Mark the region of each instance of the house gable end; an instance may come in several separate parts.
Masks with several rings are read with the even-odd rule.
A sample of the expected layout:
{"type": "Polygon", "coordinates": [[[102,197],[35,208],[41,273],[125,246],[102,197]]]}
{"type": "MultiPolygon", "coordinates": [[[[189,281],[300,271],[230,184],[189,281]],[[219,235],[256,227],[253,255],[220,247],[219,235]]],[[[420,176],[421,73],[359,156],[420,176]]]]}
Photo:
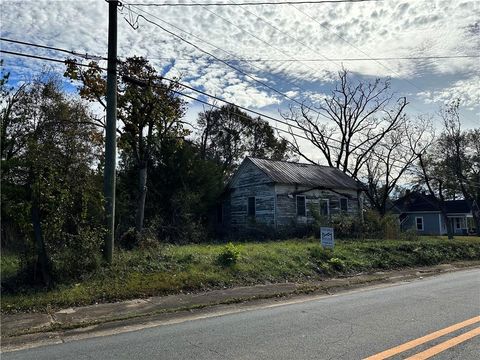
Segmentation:
{"type": "Polygon", "coordinates": [[[230,188],[235,188],[254,185],[273,183],[273,180],[253,163],[247,157],[241,164],[233,176],[228,186],[230,188]]]}

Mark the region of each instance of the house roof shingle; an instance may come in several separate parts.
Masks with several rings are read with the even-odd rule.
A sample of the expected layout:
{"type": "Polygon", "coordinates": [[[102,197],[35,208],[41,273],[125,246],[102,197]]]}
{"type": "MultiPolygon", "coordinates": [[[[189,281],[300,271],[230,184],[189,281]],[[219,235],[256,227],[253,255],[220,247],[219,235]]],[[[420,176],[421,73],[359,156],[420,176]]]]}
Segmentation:
{"type": "Polygon", "coordinates": [[[338,169],[332,167],[310,164],[271,160],[258,158],[247,157],[253,163],[276,183],[287,184],[295,184],[313,187],[321,187],[337,189],[358,189],[360,188],[356,181],[338,169]]]}

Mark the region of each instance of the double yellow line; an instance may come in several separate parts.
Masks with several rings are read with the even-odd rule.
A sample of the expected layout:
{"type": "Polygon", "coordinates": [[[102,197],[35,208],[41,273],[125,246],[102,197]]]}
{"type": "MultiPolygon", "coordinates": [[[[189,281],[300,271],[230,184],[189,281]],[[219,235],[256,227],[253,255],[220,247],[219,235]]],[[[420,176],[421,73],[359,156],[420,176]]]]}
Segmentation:
{"type": "MultiPolygon", "coordinates": [[[[470,325],[480,322],[480,315],[437,331],[384,351],[366,358],[363,360],[382,360],[401,353],[438,338],[470,325]]],[[[480,327],[477,328],[462,334],[416,354],[404,360],[422,360],[427,359],[435,355],[474,337],[480,335],[480,327]]]]}

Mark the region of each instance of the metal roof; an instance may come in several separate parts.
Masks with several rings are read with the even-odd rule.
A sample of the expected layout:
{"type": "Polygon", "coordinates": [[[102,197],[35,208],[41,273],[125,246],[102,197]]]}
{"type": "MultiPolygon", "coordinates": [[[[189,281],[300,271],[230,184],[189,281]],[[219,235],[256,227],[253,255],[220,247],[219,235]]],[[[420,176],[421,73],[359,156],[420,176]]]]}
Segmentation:
{"type": "Polygon", "coordinates": [[[282,161],[271,160],[258,158],[248,157],[248,159],[268,176],[276,183],[285,184],[292,184],[303,185],[313,187],[321,187],[337,189],[360,189],[356,181],[338,169],[333,167],[310,164],[282,161]]]}

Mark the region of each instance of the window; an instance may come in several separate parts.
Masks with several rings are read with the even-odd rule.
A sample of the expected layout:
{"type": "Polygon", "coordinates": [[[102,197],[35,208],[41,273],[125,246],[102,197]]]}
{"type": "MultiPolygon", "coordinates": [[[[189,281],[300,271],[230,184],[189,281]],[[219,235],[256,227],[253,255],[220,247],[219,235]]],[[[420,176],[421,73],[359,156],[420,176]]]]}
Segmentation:
{"type": "Polygon", "coordinates": [[[419,231],[423,231],[424,229],[423,217],[417,217],[415,218],[416,224],[416,229],[419,231]]]}
{"type": "Polygon", "coordinates": [[[247,214],[251,217],[255,217],[256,213],[256,198],[254,197],[248,197],[247,214]]]}
{"type": "Polygon", "coordinates": [[[346,198],[341,198],[340,201],[340,205],[341,211],[345,211],[345,213],[348,209],[348,199],[346,198]]]}
{"type": "Polygon", "coordinates": [[[223,222],[223,204],[221,203],[219,204],[217,204],[217,222],[220,224],[224,223],[223,222]]]}
{"type": "Polygon", "coordinates": [[[327,199],[320,199],[320,215],[323,216],[328,216],[329,214],[329,200],[327,199]]]}
{"type": "Polygon", "coordinates": [[[305,196],[298,196],[296,197],[297,201],[297,216],[306,216],[306,201],[305,196]]]}
{"type": "Polygon", "coordinates": [[[466,225],[465,218],[462,218],[458,217],[453,219],[455,219],[455,229],[465,229],[466,227],[466,225]]]}
{"type": "Polygon", "coordinates": [[[337,213],[339,209],[340,206],[338,198],[333,198],[329,200],[329,212],[332,213],[337,213]]]}

